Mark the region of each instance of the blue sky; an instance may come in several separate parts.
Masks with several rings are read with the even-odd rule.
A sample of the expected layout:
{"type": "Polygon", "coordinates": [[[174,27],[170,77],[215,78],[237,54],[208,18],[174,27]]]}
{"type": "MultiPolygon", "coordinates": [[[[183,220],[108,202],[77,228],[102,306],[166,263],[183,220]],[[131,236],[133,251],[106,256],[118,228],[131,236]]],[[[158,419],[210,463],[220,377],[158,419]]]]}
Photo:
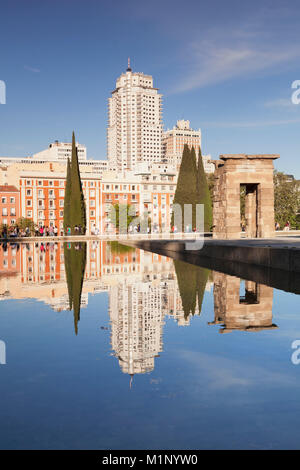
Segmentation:
{"type": "Polygon", "coordinates": [[[300,178],[300,106],[291,103],[292,82],[300,78],[300,3],[295,1],[253,1],[248,3],[237,1],[154,0],[150,2],[131,0],[109,2],[100,0],[58,0],[28,1],[0,0],[0,80],[5,81],[7,89],[6,104],[0,106],[0,156],[20,156],[32,154],[45,148],[54,140],[70,141],[73,128],[78,142],[87,145],[89,157],[106,158],[107,99],[114,88],[116,79],[126,68],[129,55],[133,70],[153,75],[155,84],[163,95],[163,117],[165,128],[172,127],[179,118],[189,119],[193,127],[203,129],[203,153],[211,153],[215,159],[222,153],[280,153],[281,157],[276,163],[276,167],[300,178]]]}

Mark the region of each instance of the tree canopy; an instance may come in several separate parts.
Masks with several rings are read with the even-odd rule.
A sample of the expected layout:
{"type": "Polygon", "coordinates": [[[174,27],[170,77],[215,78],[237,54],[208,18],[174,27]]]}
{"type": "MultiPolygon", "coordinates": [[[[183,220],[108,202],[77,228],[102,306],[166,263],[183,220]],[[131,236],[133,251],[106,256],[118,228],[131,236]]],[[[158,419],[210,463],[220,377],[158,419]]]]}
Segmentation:
{"type": "Polygon", "coordinates": [[[196,312],[196,308],[198,304],[198,314],[200,315],[202,309],[202,305],[205,289],[209,274],[209,270],[196,265],[192,265],[180,260],[173,260],[177,278],[178,288],[180,293],[185,320],[187,319],[191,313],[193,316],[196,312]]]}
{"type": "Polygon", "coordinates": [[[81,227],[81,234],[84,234],[86,230],[86,210],[80,175],[78,159],[78,154],[75,139],[75,135],[73,131],[72,140],[72,152],[71,165],[68,159],[67,172],[64,206],[64,228],[70,227],[72,235],[76,234],[75,230],[75,226],[81,227]]]}
{"type": "Polygon", "coordinates": [[[298,181],[285,174],[282,172],[274,171],[274,199],[275,221],[279,223],[281,230],[288,220],[293,228],[300,228],[300,218],[298,213],[300,206],[300,185],[298,181]]]}
{"type": "Polygon", "coordinates": [[[78,331],[78,323],[80,319],[81,296],[86,263],[86,242],[81,243],[64,243],[64,254],[65,270],[68,290],[69,302],[69,310],[73,309],[75,334],[77,335],[78,331]]]}
{"type": "Polygon", "coordinates": [[[211,231],[212,221],[212,207],[211,198],[206,176],[204,169],[202,155],[200,149],[198,157],[198,164],[196,160],[196,155],[194,147],[190,148],[187,144],[184,147],[176,188],[173,204],[174,206],[174,211],[172,215],[172,225],[177,224],[176,215],[176,203],[181,207],[182,218],[181,227],[176,227],[184,232],[186,225],[192,224],[192,229],[197,228],[197,218],[196,210],[197,204],[204,204],[204,231],[211,231]],[[186,218],[186,214],[184,208],[185,205],[192,205],[192,220],[187,223],[186,218]]]}

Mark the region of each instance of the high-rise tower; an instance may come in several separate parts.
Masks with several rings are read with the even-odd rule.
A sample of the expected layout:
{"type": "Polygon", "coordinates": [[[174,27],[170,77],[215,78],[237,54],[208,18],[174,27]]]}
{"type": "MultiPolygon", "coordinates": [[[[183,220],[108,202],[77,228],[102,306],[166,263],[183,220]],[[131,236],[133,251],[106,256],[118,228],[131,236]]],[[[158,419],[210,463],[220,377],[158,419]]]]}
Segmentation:
{"type": "Polygon", "coordinates": [[[162,161],[162,95],[158,93],[158,89],[153,87],[153,80],[152,76],[132,72],[129,58],[126,72],[121,75],[117,80],[116,87],[108,101],[107,154],[110,166],[119,170],[126,169],[134,169],[137,164],[145,162],[149,164],[162,161]]]}

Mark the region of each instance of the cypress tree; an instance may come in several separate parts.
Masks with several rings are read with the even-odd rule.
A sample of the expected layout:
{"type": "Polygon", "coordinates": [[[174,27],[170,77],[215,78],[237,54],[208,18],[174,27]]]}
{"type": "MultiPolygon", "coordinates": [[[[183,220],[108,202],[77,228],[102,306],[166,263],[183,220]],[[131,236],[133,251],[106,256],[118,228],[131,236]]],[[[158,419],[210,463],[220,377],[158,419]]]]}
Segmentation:
{"type": "Polygon", "coordinates": [[[82,229],[80,233],[84,234],[86,230],[86,217],[85,204],[81,181],[79,169],[78,154],[76,145],[74,132],[73,131],[72,140],[72,149],[71,172],[71,191],[70,214],[70,223],[72,234],[75,234],[74,229],[75,225],[79,226],[80,225],[82,229]]]}
{"type": "Polygon", "coordinates": [[[66,275],[69,299],[69,309],[73,309],[75,334],[78,335],[78,324],[80,317],[81,296],[86,263],[86,242],[80,243],[64,244],[64,255],[66,275]]]}
{"type": "Polygon", "coordinates": [[[68,157],[67,166],[67,172],[66,183],[64,201],[64,231],[65,233],[67,228],[71,223],[70,218],[70,214],[71,194],[71,167],[69,158],[68,157]]]}
{"type": "MultiPolygon", "coordinates": [[[[186,143],[184,147],[181,163],[178,177],[176,189],[173,204],[178,204],[181,206],[182,214],[182,227],[179,228],[184,232],[184,204],[192,204],[192,210],[193,215],[192,224],[194,229],[196,221],[195,215],[196,213],[196,205],[198,201],[197,184],[197,168],[196,157],[194,147],[191,151],[186,143]]],[[[174,213],[172,216],[172,226],[174,223],[174,213]]]]}
{"type": "Polygon", "coordinates": [[[184,318],[187,319],[190,314],[194,315],[196,311],[196,306],[198,301],[198,313],[201,313],[204,294],[209,272],[209,270],[196,265],[189,264],[180,260],[173,260],[176,274],[178,287],[182,303],[182,307],[184,312],[184,318]]]}
{"type": "Polygon", "coordinates": [[[198,199],[198,203],[204,205],[204,231],[211,231],[212,225],[212,203],[210,193],[204,168],[202,156],[201,149],[199,149],[198,161],[197,170],[197,183],[198,199]]]}
{"type": "Polygon", "coordinates": [[[183,311],[184,311],[184,318],[187,319],[191,313],[193,315],[195,314],[197,293],[197,266],[189,264],[180,260],[173,260],[174,264],[177,280],[178,287],[181,299],[183,311]]]}

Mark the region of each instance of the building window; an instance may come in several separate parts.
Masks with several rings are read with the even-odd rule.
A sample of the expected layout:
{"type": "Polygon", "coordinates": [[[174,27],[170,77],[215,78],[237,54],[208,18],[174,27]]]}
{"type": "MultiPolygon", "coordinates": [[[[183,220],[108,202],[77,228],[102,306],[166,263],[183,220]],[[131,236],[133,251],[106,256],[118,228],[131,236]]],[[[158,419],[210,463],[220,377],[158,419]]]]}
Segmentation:
{"type": "Polygon", "coordinates": [[[28,207],[32,206],[32,201],[31,200],[27,200],[27,205],[28,207]]]}
{"type": "Polygon", "coordinates": [[[31,196],[31,189],[27,189],[26,191],[26,195],[29,196],[31,196]]]}
{"type": "Polygon", "coordinates": [[[1,200],[2,204],[6,204],[6,197],[2,197],[1,200]]]}
{"type": "Polygon", "coordinates": [[[31,218],[32,216],[32,211],[27,211],[27,217],[31,218]]]}
{"type": "Polygon", "coordinates": [[[15,198],[13,197],[10,198],[10,203],[13,204],[15,203],[15,198]]]}
{"type": "Polygon", "coordinates": [[[7,208],[2,208],[2,216],[7,216],[8,215],[7,210],[7,208]]]}

